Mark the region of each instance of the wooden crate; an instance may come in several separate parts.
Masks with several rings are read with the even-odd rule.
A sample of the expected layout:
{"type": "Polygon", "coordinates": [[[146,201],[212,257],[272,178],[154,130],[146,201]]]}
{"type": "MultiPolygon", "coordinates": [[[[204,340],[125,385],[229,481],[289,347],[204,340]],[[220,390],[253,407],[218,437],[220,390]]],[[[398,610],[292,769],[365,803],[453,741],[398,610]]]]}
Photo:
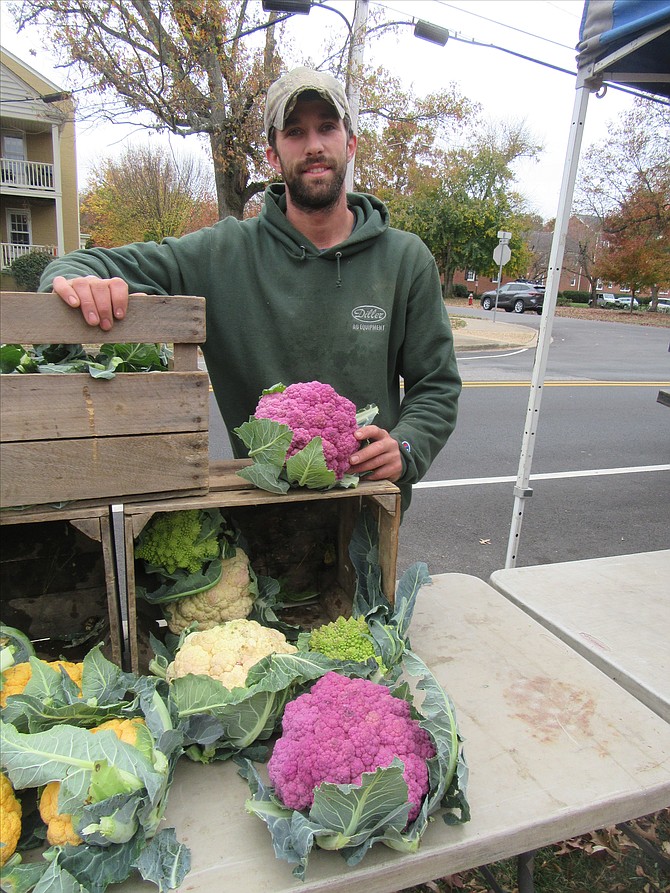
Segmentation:
{"type": "Polygon", "coordinates": [[[400,497],[398,487],[387,481],[374,482],[362,481],[357,488],[322,491],[295,489],[284,495],[273,494],[257,488],[236,474],[249,460],[229,460],[210,463],[210,491],[205,497],[186,497],[124,505],[126,589],[130,661],[133,670],[145,670],[150,654],[148,631],[161,635],[156,622],[161,612],[136,600],[134,546],[136,538],[154,513],[195,508],[219,508],[240,530],[248,545],[251,564],[257,573],[284,580],[292,591],[316,589],[323,596],[316,608],[298,610],[312,626],[351,610],[355,578],[348,551],[352,530],[364,505],[372,509],[378,524],[380,562],[384,592],[392,603],[394,599],[400,515],[400,497]]]}
{"type": "Polygon", "coordinates": [[[118,665],[122,665],[124,640],[120,612],[120,595],[109,506],[59,509],[7,510],[0,512],[0,524],[3,528],[0,544],[0,584],[2,591],[0,618],[3,623],[20,629],[33,640],[38,656],[49,661],[61,657],[77,661],[95,645],[102,641],[104,655],[118,665]],[[57,542],[67,534],[66,527],[71,527],[72,550],[63,550],[57,542]],[[67,641],[70,634],[81,639],[80,647],[67,641]]]}
{"type": "MultiPolygon", "coordinates": [[[[198,345],[205,339],[205,300],[198,297],[131,296],[127,318],[116,323],[107,340],[120,343],[166,343],[174,346],[174,357],[169,372],[119,373],[111,380],[94,379],[89,374],[13,374],[0,377],[0,507],[50,505],[82,500],[97,505],[178,493],[206,493],[208,484],[209,449],[208,434],[209,382],[207,373],[198,369],[198,345]]],[[[100,330],[91,328],[55,294],[0,293],[0,337],[3,343],[90,343],[94,337],[102,341],[100,330]]]]}

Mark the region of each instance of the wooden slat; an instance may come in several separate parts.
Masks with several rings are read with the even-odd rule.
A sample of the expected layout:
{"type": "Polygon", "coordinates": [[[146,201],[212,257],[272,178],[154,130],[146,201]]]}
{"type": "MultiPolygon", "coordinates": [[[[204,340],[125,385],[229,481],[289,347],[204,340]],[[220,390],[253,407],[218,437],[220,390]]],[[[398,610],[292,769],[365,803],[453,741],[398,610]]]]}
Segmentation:
{"type": "Polygon", "coordinates": [[[206,434],[189,433],[124,437],[92,438],[0,444],[0,464],[3,470],[0,480],[0,506],[49,504],[72,500],[113,498],[118,501],[125,495],[160,493],[208,486],[208,438],[206,434]],[[48,474],[37,474],[35,469],[48,469],[48,474]]]}
{"type": "Polygon", "coordinates": [[[205,299],[197,296],[162,296],[130,295],[129,308],[126,318],[115,323],[111,332],[106,335],[99,328],[87,325],[79,311],[71,309],[56,294],[45,294],[2,292],[0,296],[0,338],[3,343],[84,343],[104,340],[121,343],[203,343],[205,339],[205,299]]]}
{"type": "Polygon", "coordinates": [[[28,441],[63,438],[97,437],[151,433],[207,431],[209,400],[209,380],[206,372],[168,373],[164,372],[117,375],[112,380],[96,380],[86,374],[58,375],[7,375],[1,380],[0,429],[2,442],[28,441]]]}
{"type": "Polygon", "coordinates": [[[115,555],[112,540],[110,517],[109,513],[98,520],[100,527],[100,539],[102,547],[106,587],[110,642],[113,662],[121,667],[123,656],[123,633],[120,610],[119,597],[119,588],[117,582],[117,573],[115,555]]]}

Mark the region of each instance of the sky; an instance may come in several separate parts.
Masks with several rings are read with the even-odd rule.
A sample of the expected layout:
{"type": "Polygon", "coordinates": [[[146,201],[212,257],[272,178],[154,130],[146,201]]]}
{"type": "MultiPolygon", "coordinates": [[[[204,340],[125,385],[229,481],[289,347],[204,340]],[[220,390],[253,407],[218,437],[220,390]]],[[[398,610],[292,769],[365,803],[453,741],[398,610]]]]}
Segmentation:
{"type": "MultiPolygon", "coordinates": [[[[517,188],[527,199],[529,209],[547,220],[556,216],[575,95],[575,77],[538,63],[546,63],[575,72],[575,52],[583,6],[581,0],[370,0],[370,13],[383,6],[395,21],[421,19],[448,29],[455,36],[442,47],[414,37],[412,27],[401,28],[399,35],[365,46],[365,63],[382,63],[420,96],[454,84],[467,98],[481,105],[484,117],[493,121],[524,121],[534,140],[544,147],[538,160],[521,161],[516,167],[517,188]],[[519,53],[539,62],[519,58],[512,54],[519,53]]],[[[347,36],[346,20],[353,22],[354,0],[328,0],[329,9],[313,8],[309,15],[295,15],[286,24],[286,35],[302,53],[314,54],[325,32],[347,36]]],[[[81,121],[77,127],[80,187],[85,184],[88,170],[102,156],[121,152],[130,141],[147,139],[146,131],[124,125],[96,125],[81,121]]],[[[62,88],[68,88],[67,71],[56,68],[35,27],[17,35],[6,0],[0,0],[1,44],[62,88]]],[[[585,122],[582,150],[607,138],[607,126],[633,105],[633,96],[610,88],[601,99],[591,93],[585,122]]],[[[187,144],[177,137],[176,147],[196,152],[201,144],[195,139],[187,144]]]]}

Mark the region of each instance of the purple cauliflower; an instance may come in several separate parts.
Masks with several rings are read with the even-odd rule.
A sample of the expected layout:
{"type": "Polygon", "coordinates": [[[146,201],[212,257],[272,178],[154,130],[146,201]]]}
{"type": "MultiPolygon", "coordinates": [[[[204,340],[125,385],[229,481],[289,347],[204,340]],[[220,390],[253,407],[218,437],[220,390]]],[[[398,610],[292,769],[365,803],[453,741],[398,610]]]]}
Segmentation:
{"type": "Polygon", "coordinates": [[[321,437],[324,456],[328,468],[334,472],[339,482],[349,469],[349,458],[360,446],[353,433],[358,429],[355,404],[339,394],[328,384],[316,381],[291,384],[284,391],[267,393],[260,398],[254,414],[255,419],[270,419],[286,425],[293,431],[293,438],[287,454],[289,458],[301,450],[316,436],[321,437]]]}
{"type": "Polygon", "coordinates": [[[282,734],[276,743],[268,765],[269,777],[279,798],[288,808],[303,810],[312,806],[315,789],[323,782],[339,784],[361,784],[362,773],[389,766],[396,756],[404,762],[404,778],[408,786],[408,799],[411,804],[408,821],[413,821],[419,813],[422,801],[429,789],[427,759],[435,755],[435,748],[429,735],[410,714],[410,704],[405,700],[393,696],[386,686],[363,679],[347,677],[330,671],[316,682],[312,689],[287,704],[282,721],[282,734]]]}

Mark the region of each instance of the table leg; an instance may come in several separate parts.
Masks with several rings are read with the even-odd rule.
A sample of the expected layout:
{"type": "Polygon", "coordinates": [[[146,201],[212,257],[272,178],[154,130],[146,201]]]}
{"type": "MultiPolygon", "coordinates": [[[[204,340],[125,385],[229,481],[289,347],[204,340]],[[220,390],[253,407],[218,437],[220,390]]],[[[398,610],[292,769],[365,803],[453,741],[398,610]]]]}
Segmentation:
{"type": "Polygon", "coordinates": [[[534,850],[520,854],[517,858],[517,871],[518,887],[519,893],[534,893],[534,879],[533,875],[534,863],[534,850]]]}

